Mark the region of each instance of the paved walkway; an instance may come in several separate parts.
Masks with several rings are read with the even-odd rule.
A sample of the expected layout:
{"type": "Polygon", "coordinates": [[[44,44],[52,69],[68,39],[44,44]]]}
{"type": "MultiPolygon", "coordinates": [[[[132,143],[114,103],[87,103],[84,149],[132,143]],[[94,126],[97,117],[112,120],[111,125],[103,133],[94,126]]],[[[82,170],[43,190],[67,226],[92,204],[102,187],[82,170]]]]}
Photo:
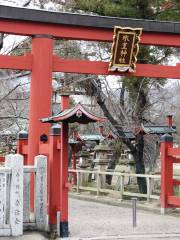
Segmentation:
{"type": "MultiPolygon", "coordinates": [[[[138,240],[144,239],[149,240],[163,239],[178,240],[180,239],[180,214],[177,216],[162,215],[146,211],[141,210],[137,210],[137,227],[135,228],[132,227],[132,209],[130,208],[118,206],[113,206],[101,203],[91,202],[75,199],[69,198],[69,213],[70,233],[70,237],[67,239],[76,240],[90,240],[109,240],[113,239],[138,240]]],[[[42,240],[47,238],[38,233],[26,232],[24,236],[16,238],[8,238],[2,237],[3,240],[7,239],[20,240],[42,240]]]]}
{"type": "Polygon", "coordinates": [[[132,209],[116,206],[112,206],[99,203],[91,202],[84,201],[75,199],[70,199],[69,203],[70,207],[70,236],[76,238],[85,239],[83,238],[100,239],[165,239],[180,239],[180,217],[171,216],[167,215],[163,215],[147,212],[148,211],[137,210],[137,227],[135,228],[132,227],[132,209]]]}

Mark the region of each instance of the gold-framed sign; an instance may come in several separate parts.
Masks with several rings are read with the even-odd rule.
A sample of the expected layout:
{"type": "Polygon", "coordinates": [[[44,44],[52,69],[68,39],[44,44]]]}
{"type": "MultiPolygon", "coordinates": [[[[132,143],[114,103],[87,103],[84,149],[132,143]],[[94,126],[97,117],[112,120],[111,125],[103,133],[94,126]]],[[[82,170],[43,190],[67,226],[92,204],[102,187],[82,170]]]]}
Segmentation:
{"type": "Polygon", "coordinates": [[[130,72],[134,72],[136,67],[137,57],[137,56],[139,49],[139,45],[140,37],[142,33],[142,28],[133,28],[116,26],[114,27],[114,31],[113,42],[111,52],[111,57],[109,65],[109,71],[130,72]]]}

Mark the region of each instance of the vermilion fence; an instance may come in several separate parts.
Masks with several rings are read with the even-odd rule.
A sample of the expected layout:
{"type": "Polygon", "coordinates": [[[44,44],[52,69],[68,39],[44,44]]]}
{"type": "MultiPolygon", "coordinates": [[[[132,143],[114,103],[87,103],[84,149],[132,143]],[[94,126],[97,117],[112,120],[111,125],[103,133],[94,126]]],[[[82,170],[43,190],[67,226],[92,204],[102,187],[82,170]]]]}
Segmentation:
{"type": "Polygon", "coordinates": [[[5,158],[4,156],[0,156],[0,163],[3,162],[4,162],[5,158]]]}

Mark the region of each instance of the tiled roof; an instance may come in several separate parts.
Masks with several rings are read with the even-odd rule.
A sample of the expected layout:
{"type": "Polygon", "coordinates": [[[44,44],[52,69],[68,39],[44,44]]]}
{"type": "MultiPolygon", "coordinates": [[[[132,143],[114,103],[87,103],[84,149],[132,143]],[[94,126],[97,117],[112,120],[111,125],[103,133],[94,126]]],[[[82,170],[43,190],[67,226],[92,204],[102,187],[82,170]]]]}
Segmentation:
{"type": "Polygon", "coordinates": [[[95,115],[90,112],[83,106],[79,103],[74,107],[69,109],[67,109],[61,112],[57,115],[46,118],[41,119],[42,122],[45,123],[49,122],[50,123],[61,122],[65,121],[71,123],[77,122],[82,124],[86,124],[90,122],[102,122],[106,121],[106,118],[99,117],[95,115]]]}
{"type": "Polygon", "coordinates": [[[142,127],[145,133],[148,134],[161,134],[172,133],[176,133],[176,127],[174,126],[170,127],[166,125],[159,125],[155,126],[151,125],[142,125],[142,127]]]}

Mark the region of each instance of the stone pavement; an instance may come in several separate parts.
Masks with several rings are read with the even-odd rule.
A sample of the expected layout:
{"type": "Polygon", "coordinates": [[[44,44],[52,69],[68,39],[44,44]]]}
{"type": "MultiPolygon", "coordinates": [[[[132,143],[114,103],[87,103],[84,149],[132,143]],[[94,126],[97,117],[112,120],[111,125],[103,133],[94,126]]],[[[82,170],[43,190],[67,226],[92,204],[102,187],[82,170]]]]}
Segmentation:
{"type": "MultiPolygon", "coordinates": [[[[67,239],[76,240],[87,240],[91,239],[91,240],[130,239],[135,240],[142,239],[151,240],[161,239],[180,240],[180,213],[177,214],[177,216],[163,215],[156,213],[148,211],[141,210],[137,209],[137,227],[135,228],[132,227],[132,209],[128,207],[120,206],[114,206],[95,202],[91,202],[77,199],[69,198],[69,213],[70,233],[70,237],[67,239]]],[[[26,232],[24,236],[16,238],[6,238],[4,237],[0,239],[27,240],[42,240],[47,238],[38,233],[26,232]]]]}
{"type": "Polygon", "coordinates": [[[180,239],[180,217],[175,216],[163,215],[158,214],[147,211],[137,210],[137,227],[135,228],[132,227],[132,209],[125,207],[113,206],[99,203],[91,202],[84,201],[75,199],[70,199],[70,236],[75,238],[83,239],[87,238],[94,239],[167,239],[180,239]]]}

